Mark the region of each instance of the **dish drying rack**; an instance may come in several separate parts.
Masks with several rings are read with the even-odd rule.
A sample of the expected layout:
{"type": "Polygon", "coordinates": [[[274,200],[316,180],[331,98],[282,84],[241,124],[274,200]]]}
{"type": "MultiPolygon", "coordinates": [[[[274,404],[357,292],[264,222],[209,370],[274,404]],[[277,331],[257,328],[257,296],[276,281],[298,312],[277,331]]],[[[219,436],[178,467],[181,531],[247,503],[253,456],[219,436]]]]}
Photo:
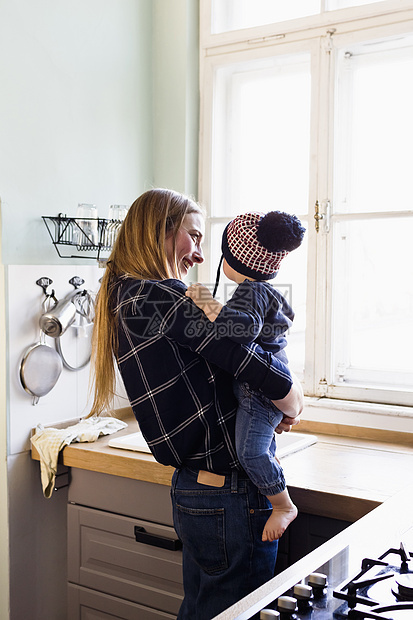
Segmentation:
{"type": "Polygon", "coordinates": [[[42,217],[54,246],[60,258],[84,258],[101,260],[101,252],[111,250],[119,230],[122,224],[122,220],[111,220],[99,218],[83,218],[81,219],[67,216],[60,213],[56,216],[42,216],[42,217]],[[77,252],[81,252],[86,254],[63,254],[63,247],[69,247],[76,248],[77,252]]]}

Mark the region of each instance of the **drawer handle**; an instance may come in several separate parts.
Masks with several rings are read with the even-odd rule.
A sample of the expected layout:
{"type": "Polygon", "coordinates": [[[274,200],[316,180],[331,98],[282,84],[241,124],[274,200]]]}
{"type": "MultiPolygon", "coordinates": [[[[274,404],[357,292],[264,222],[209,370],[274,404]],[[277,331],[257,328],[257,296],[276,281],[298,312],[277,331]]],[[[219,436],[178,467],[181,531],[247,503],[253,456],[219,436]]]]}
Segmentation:
{"type": "Polygon", "coordinates": [[[142,543],[174,551],[180,550],[182,547],[182,542],[178,539],[170,539],[165,537],[153,535],[146,532],[146,530],[141,526],[135,526],[134,530],[135,536],[136,541],[142,543]]]}

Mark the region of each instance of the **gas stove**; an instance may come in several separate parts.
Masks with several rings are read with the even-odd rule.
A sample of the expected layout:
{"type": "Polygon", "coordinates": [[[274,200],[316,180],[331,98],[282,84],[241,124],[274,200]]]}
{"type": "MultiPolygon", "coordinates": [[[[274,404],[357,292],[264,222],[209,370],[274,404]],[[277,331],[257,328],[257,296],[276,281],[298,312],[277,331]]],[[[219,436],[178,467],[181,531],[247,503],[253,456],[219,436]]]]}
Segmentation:
{"type": "Polygon", "coordinates": [[[328,575],[321,572],[312,573],[302,582],[297,584],[259,613],[260,620],[269,620],[278,618],[282,620],[344,620],[348,619],[359,620],[367,619],[386,620],[413,620],[413,551],[408,551],[405,545],[402,541],[398,548],[391,548],[376,558],[363,558],[359,570],[355,574],[338,585],[330,584],[328,575]]]}

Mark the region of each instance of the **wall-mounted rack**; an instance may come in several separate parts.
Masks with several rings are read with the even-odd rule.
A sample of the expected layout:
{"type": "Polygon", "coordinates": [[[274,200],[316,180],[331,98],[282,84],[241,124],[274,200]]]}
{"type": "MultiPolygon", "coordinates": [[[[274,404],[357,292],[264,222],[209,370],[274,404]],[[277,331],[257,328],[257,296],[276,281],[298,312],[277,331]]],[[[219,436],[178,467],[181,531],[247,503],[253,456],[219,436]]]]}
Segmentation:
{"type": "Polygon", "coordinates": [[[49,234],[58,254],[62,258],[82,258],[101,259],[101,251],[110,251],[116,238],[117,234],[122,223],[120,220],[110,220],[98,218],[73,218],[59,213],[57,216],[41,216],[44,222],[49,234]],[[85,254],[62,254],[60,248],[64,246],[69,246],[85,254]]]}

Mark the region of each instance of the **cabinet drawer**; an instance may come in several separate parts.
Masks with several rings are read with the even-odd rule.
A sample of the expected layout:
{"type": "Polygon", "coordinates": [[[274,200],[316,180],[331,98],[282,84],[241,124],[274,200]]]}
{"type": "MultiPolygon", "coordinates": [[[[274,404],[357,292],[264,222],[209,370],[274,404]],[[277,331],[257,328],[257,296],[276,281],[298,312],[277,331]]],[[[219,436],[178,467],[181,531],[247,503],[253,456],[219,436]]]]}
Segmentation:
{"type": "Polygon", "coordinates": [[[71,480],[68,492],[68,501],[72,503],[101,510],[158,523],[173,526],[172,507],[170,496],[170,487],[159,484],[151,483],[93,471],[71,468],[71,480]]]}
{"type": "Polygon", "coordinates": [[[69,584],[68,591],[68,620],[175,620],[176,616],[168,613],[142,606],[132,602],[122,600],[112,596],[75,585],[69,584]]]}
{"type": "Polygon", "coordinates": [[[170,543],[178,539],[172,527],[123,516],[75,505],[68,505],[68,578],[69,582],[83,586],[133,602],[176,615],[183,598],[182,573],[182,554],[180,550],[174,551],[143,542],[137,542],[135,536],[135,527],[143,528],[151,543],[160,541],[170,543]]]}

